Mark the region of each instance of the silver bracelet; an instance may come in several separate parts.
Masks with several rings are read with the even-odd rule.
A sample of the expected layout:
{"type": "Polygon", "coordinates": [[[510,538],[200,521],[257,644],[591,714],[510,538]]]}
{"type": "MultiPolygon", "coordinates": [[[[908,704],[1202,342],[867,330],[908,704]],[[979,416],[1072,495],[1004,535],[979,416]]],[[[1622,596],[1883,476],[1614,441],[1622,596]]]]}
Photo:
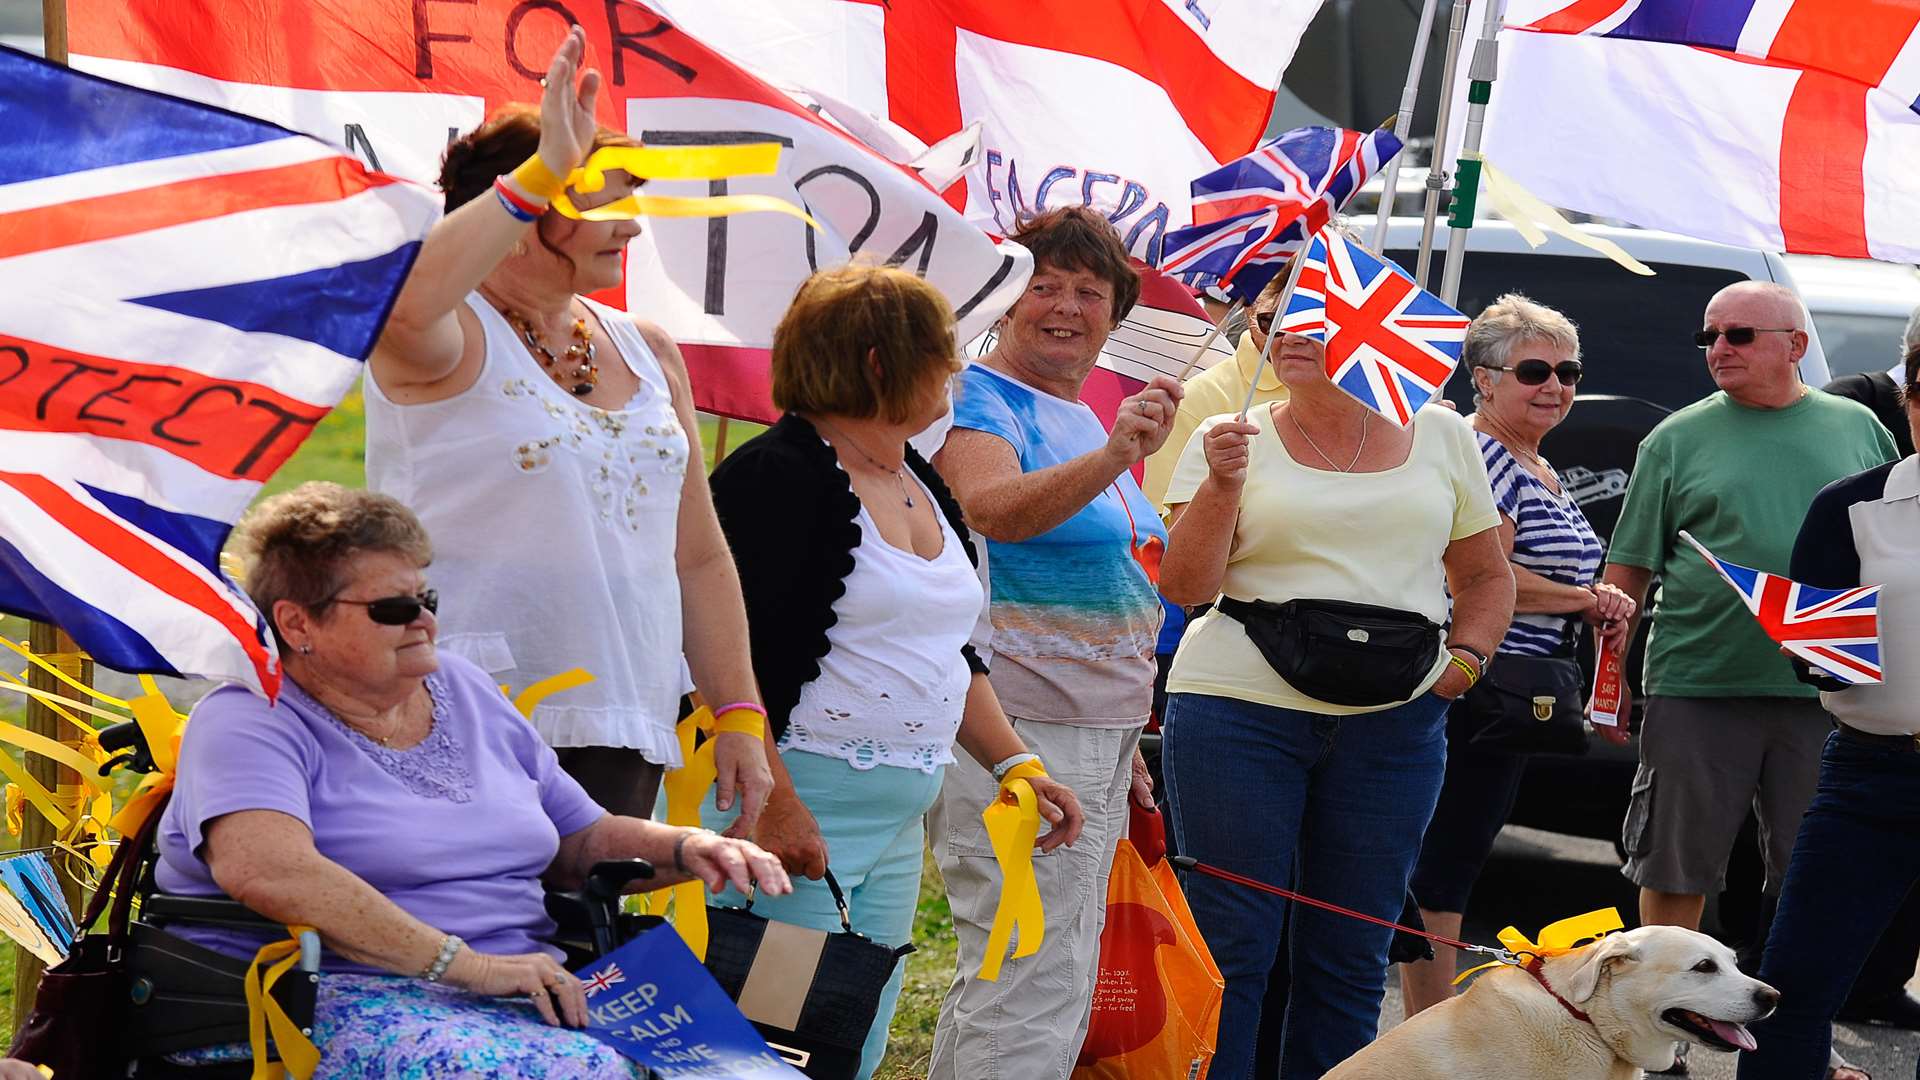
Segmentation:
{"type": "Polygon", "coordinates": [[[453,934],[446,934],[442,941],[436,959],[421,973],[421,978],[430,983],[439,982],[464,944],[461,938],[453,934]]]}
{"type": "Polygon", "coordinates": [[[1008,772],[1017,766],[1026,762],[1039,760],[1039,756],[1035,753],[1027,752],[1012,755],[995,764],[990,771],[996,784],[1002,782],[1008,772]]]}

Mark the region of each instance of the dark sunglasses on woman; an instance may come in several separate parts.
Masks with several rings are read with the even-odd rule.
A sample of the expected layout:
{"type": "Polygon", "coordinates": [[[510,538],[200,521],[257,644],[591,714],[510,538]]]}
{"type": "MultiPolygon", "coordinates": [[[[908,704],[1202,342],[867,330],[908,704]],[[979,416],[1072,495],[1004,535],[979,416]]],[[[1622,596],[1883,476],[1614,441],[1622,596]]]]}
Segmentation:
{"type": "Polygon", "coordinates": [[[1512,373],[1519,383],[1528,386],[1538,386],[1543,384],[1551,377],[1557,377],[1562,385],[1571,387],[1580,382],[1584,374],[1583,363],[1575,360],[1568,360],[1553,364],[1539,358],[1529,358],[1508,366],[1487,365],[1489,369],[1512,373]]]}
{"type": "Polygon", "coordinates": [[[1758,333],[1784,333],[1789,334],[1796,332],[1791,328],[1772,328],[1735,327],[1724,330],[1704,329],[1695,333],[1693,342],[1702,350],[1710,349],[1723,334],[1730,345],[1740,347],[1751,345],[1758,333]]]}
{"type": "Polygon", "coordinates": [[[366,607],[369,618],[376,624],[392,626],[408,625],[417,619],[423,609],[428,612],[437,613],[438,601],[437,590],[429,588],[414,596],[405,595],[384,597],[369,601],[358,601],[335,598],[328,602],[366,607]]]}

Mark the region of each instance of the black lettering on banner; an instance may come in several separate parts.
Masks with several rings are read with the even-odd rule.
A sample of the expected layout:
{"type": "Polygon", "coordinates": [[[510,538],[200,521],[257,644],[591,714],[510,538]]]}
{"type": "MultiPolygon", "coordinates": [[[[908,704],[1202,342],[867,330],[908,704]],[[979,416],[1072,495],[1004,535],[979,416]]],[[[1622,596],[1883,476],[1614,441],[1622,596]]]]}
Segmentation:
{"type": "Polygon", "coordinates": [[[15,370],[0,379],[0,386],[3,386],[17,378],[28,370],[29,364],[28,355],[25,349],[18,346],[6,345],[8,346],[0,346],[0,354],[11,354],[18,366],[15,370]]]}
{"type": "Polygon", "coordinates": [[[517,35],[521,24],[534,10],[546,10],[559,15],[566,20],[569,27],[579,25],[579,21],[565,5],[557,0],[523,0],[513,8],[506,21],[505,34],[505,55],[510,66],[524,78],[536,82],[544,76],[546,68],[533,69],[521,61],[517,48],[517,35]]]}
{"type": "Polygon", "coordinates": [[[428,15],[430,3],[459,3],[472,7],[477,4],[477,0],[412,0],[412,10],[415,50],[415,78],[431,80],[434,76],[431,46],[434,42],[467,43],[472,40],[470,35],[436,33],[430,29],[428,15]]]}
{"type": "MultiPolygon", "coordinates": [[[[808,183],[826,175],[839,175],[850,179],[865,192],[870,202],[869,216],[849,241],[849,255],[857,253],[876,229],[881,216],[881,203],[877,189],[870,181],[852,169],[836,164],[827,164],[811,170],[794,182],[796,193],[808,183]]],[[[813,230],[811,226],[805,226],[805,252],[811,271],[817,271],[819,267],[813,230]]],[[[811,215],[812,208],[809,203],[806,208],[811,215]]]]}
{"type": "Polygon", "coordinates": [[[914,231],[886,261],[887,266],[902,266],[915,250],[919,250],[919,260],[915,271],[921,278],[926,276],[935,244],[938,222],[934,213],[929,211],[924,214],[922,222],[914,231]]]}
{"type": "Polygon", "coordinates": [[[93,407],[105,399],[131,405],[133,401],[118,395],[136,384],[145,382],[170,384],[177,387],[185,384],[181,380],[166,376],[142,375],[130,375],[117,384],[94,395],[81,406],[77,414],[78,419],[124,426],[126,418],[92,412],[93,407]]]}
{"type": "Polygon", "coordinates": [[[614,86],[624,86],[626,82],[625,52],[631,51],[663,68],[686,83],[691,83],[697,75],[695,69],[682,62],[640,42],[663,34],[673,27],[666,20],[643,10],[628,0],[605,0],[605,10],[611,38],[612,80],[614,86]],[[654,26],[644,31],[630,31],[621,25],[620,12],[631,9],[640,10],[654,19],[654,26]]]}
{"type": "Polygon", "coordinates": [[[382,171],[381,165],[376,153],[362,126],[357,123],[348,123],[345,128],[344,145],[348,152],[363,151],[363,157],[369,169],[376,171],[382,171]]]}
{"type": "Polygon", "coordinates": [[[1165,203],[1161,203],[1151,212],[1143,216],[1134,224],[1125,237],[1125,245],[1129,251],[1133,250],[1135,242],[1150,225],[1157,226],[1156,231],[1150,240],[1146,250],[1145,259],[1149,266],[1159,263],[1160,259],[1162,242],[1169,223],[1169,210],[1165,203]]]}
{"type": "Polygon", "coordinates": [[[224,384],[216,384],[203,387],[192,394],[171,414],[155,422],[150,429],[152,435],[178,445],[191,447],[202,445],[200,441],[178,435],[166,430],[166,425],[185,416],[201,399],[215,393],[226,393],[233,397],[235,406],[245,402],[245,395],[235,386],[224,384]]]}
{"type": "Polygon", "coordinates": [[[1015,260],[1011,255],[1004,255],[1000,266],[975,294],[955,311],[956,322],[964,319],[1010,276],[1015,260]]]}
{"type": "MultiPolygon", "coordinates": [[[[767,132],[740,130],[701,131],[693,130],[642,130],[641,141],[648,145],[672,146],[746,145],[773,142],[788,150],[794,145],[791,138],[767,132]]],[[[704,284],[703,307],[705,314],[715,316],[723,314],[727,257],[728,228],[726,217],[708,218],[707,261],[704,284]]],[[[725,180],[709,181],[709,194],[715,196],[726,195],[727,187],[725,180]]],[[[811,259],[811,229],[808,230],[808,248],[811,259]]]]}
{"type": "Polygon", "coordinates": [[[109,367],[100,367],[88,364],[76,359],[55,357],[49,360],[49,364],[64,365],[71,365],[73,370],[59,379],[41,395],[36,407],[36,419],[43,421],[47,418],[47,408],[52,398],[70,382],[84,373],[90,372],[111,375],[115,370],[109,367]]]}
{"type": "Polygon", "coordinates": [[[318,421],[288,411],[266,400],[256,398],[247,402],[247,406],[260,409],[277,417],[274,425],[246,455],[234,466],[233,471],[236,475],[246,475],[278,438],[290,427],[297,424],[312,428],[318,421]]]}

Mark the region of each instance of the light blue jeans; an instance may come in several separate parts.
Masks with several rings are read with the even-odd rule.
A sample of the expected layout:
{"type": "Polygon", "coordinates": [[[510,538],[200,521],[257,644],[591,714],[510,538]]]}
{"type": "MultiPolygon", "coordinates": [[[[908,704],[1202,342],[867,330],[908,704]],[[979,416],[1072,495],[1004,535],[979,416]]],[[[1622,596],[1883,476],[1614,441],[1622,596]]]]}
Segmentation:
{"type": "MultiPolygon", "coordinates": [[[[785,750],[780,753],[800,798],[817,820],[828,849],[830,865],[848,900],[853,930],[893,948],[911,941],[925,843],[923,817],[940,792],[944,769],[929,774],[913,769],[883,765],[860,770],[843,760],[800,750],[785,750]]],[[[839,912],[824,882],[795,877],[791,895],[755,899],[753,911],[770,919],[799,926],[832,931],[841,929],[839,912]]],[[[860,1080],[871,1078],[884,1056],[889,1028],[904,977],[904,960],[888,981],[863,1051],[860,1080]]],[[[703,825],[719,832],[737,818],[737,811],[716,811],[711,792],[702,808],[703,825]]],[[[743,906],[745,897],[730,889],[712,899],[719,906],[743,906]]]]}

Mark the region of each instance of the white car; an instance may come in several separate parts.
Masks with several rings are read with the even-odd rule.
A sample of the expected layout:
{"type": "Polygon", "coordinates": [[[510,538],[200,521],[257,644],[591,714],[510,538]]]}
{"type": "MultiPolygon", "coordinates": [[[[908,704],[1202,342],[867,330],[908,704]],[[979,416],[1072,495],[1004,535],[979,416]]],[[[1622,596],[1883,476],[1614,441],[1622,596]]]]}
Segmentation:
{"type": "Polygon", "coordinates": [[[1908,265],[1871,260],[1789,254],[1783,258],[1821,336],[1829,364],[1835,375],[1888,370],[1901,361],[1903,334],[1910,314],[1920,307],[1920,271],[1908,265]]]}

